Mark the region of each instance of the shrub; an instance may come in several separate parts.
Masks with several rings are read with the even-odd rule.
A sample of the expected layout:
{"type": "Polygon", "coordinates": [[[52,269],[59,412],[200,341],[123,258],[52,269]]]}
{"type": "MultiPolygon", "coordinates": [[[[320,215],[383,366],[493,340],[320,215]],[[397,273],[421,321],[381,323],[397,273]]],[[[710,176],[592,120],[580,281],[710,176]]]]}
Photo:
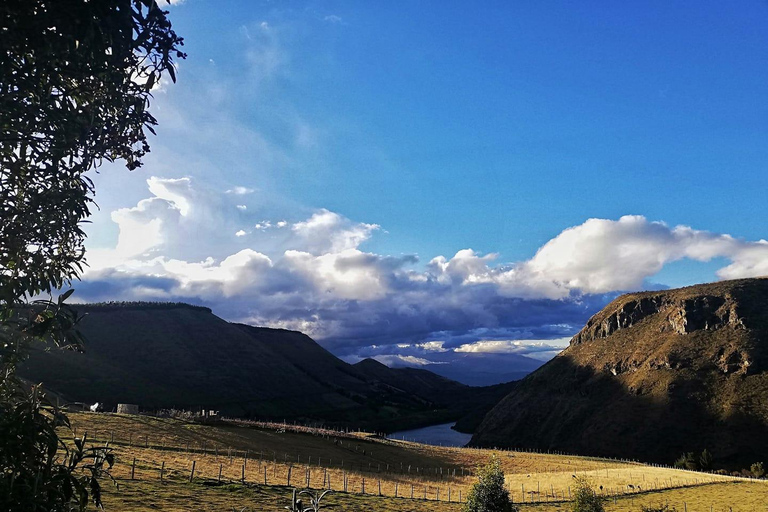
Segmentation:
{"type": "Polygon", "coordinates": [[[693,470],[697,470],[699,466],[695,456],[694,452],[688,452],[683,454],[675,461],[674,466],[675,468],[693,470]]]}
{"type": "Polygon", "coordinates": [[[517,508],[513,507],[508,491],[505,486],[504,474],[499,460],[496,456],[492,456],[488,463],[484,466],[478,469],[478,482],[475,483],[468,494],[466,503],[463,505],[462,512],[517,512],[517,508]]]}
{"type": "Polygon", "coordinates": [[[699,458],[699,465],[702,470],[707,470],[711,469],[712,465],[712,456],[710,452],[705,448],[702,452],[699,458]]]}
{"type": "Polygon", "coordinates": [[[576,480],[576,487],[572,504],[572,512],[604,512],[604,508],[603,504],[606,498],[599,496],[587,479],[579,476],[576,480]]]}
{"type": "Polygon", "coordinates": [[[751,474],[756,478],[762,478],[765,474],[765,470],[762,462],[756,462],[751,465],[750,470],[751,474]]]}

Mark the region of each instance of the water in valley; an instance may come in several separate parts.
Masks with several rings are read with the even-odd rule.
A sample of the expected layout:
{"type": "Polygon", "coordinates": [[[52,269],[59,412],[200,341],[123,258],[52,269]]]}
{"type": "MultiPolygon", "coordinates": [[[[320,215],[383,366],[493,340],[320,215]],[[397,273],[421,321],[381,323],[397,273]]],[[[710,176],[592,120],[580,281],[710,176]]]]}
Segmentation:
{"type": "Polygon", "coordinates": [[[456,424],[452,422],[443,424],[430,426],[417,429],[396,432],[388,436],[390,439],[398,439],[432,445],[449,446],[454,446],[458,447],[463,446],[469,442],[471,438],[471,434],[466,434],[455,431],[451,427],[456,424]]]}

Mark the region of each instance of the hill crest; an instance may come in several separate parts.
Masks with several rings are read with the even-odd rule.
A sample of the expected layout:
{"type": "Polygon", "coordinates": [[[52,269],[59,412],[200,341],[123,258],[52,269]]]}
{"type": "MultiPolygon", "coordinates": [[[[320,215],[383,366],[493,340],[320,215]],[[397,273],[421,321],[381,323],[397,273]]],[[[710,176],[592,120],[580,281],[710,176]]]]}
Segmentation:
{"type": "Polygon", "coordinates": [[[592,317],[561,354],[518,383],[510,394],[488,413],[472,441],[480,445],[517,446],[670,462],[684,451],[700,451],[706,447],[724,462],[768,454],[768,325],[768,279],[760,278],[720,282],[664,291],[622,295],[592,317]]]}

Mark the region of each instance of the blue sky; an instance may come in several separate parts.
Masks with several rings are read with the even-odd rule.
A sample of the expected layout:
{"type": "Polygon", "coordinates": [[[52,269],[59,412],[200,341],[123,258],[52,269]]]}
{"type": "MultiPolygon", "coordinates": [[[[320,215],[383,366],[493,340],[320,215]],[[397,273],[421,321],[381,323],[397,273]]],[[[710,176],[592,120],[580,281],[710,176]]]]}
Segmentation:
{"type": "Polygon", "coordinates": [[[91,268],[79,289],[83,300],[172,298],[208,304],[228,319],[303,329],[349,360],[366,355],[409,357],[414,365],[429,360],[425,343],[549,356],[540,345],[560,346],[593,313],[620,291],[767,274],[768,200],[768,4],[764,2],[374,2],[279,2],[187,0],[169,7],[174,27],[185,39],[189,58],[179,64],[178,84],[162,84],[151,107],[161,124],[144,168],[132,173],[111,165],[96,176],[98,211],[88,229],[91,268]],[[224,290],[226,281],[249,282],[253,290],[224,290]]]}

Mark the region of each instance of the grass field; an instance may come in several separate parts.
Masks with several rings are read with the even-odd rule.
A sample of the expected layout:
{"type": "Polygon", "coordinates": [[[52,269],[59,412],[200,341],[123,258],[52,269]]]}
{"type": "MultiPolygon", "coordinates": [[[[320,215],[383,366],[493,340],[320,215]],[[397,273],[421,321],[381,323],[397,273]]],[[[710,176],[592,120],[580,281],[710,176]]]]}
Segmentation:
{"type": "MultiPolygon", "coordinates": [[[[105,414],[78,413],[69,415],[79,437],[85,433],[97,444],[110,442],[118,460],[112,472],[120,488],[105,484],[108,510],[275,510],[285,510],[292,487],[309,488],[333,488],[335,492],[324,498],[330,510],[457,510],[474,480],[474,467],[487,461],[492,452],[488,450],[437,447],[377,438],[363,433],[333,435],[327,432],[303,433],[232,424],[205,426],[171,419],[105,414]]],[[[680,511],[768,511],[768,483],[597,458],[506,451],[497,453],[504,469],[507,483],[515,502],[523,502],[525,510],[567,510],[573,476],[585,476],[608,499],[606,510],[639,511],[641,506],[665,504],[680,511]]]]}

